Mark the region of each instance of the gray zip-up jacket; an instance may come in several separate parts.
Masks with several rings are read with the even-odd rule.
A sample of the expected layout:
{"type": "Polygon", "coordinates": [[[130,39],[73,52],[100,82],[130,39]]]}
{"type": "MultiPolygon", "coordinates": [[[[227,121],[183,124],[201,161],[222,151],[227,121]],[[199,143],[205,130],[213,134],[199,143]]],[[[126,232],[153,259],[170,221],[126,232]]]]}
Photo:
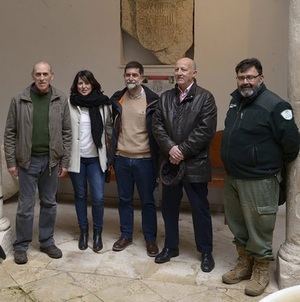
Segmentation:
{"type": "MultiPolygon", "coordinates": [[[[31,157],[33,119],[33,105],[30,96],[30,91],[32,84],[20,94],[12,99],[7,118],[4,136],[4,147],[6,160],[8,168],[13,167],[21,167],[27,169],[29,168],[31,157]]],[[[69,109],[66,96],[61,92],[52,86],[51,85],[52,93],[49,108],[49,134],[50,138],[49,145],[49,168],[53,167],[59,164],[64,168],[68,168],[70,155],[72,134],[69,109]]]]}

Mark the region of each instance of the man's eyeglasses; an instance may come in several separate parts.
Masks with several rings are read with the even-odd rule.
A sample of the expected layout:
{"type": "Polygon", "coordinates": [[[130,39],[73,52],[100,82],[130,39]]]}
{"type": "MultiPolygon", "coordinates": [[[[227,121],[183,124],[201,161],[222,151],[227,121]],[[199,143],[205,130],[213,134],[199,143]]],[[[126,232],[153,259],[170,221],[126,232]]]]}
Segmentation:
{"type": "Polygon", "coordinates": [[[249,82],[253,81],[255,79],[260,76],[262,75],[260,74],[259,74],[255,76],[254,75],[240,76],[235,77],[240,81],[242,82],[246,80],[249,82]]]}

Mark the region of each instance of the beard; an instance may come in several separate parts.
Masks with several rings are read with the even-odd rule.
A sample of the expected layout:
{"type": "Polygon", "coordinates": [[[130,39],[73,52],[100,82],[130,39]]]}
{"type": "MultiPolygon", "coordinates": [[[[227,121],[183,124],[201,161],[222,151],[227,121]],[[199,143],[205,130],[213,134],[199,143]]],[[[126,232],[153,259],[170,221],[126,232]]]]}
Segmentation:
{"type": "Polygon", "coordinates": [[[140,83],[138,82],[127,82],[126,85],[126,87],[130,90],[134,89],[140,86],[140,83]]]}
{"type": "Polygon", "coordinates": [[[260,84],[256,86],[254,86],[250,84],[246,84],[239,86],[238,89],[241,95],[246,98],[249,97],[250,97],[255,94],[258,90],[260,86],[260,84]]]}
{"type": "Polygon", "coordinates": [[[252,87],[242,87],[244,88],[239,88],[239,90],[242,96],[245,97],[249,97],[253,95],[255,91],[252,87]]]}

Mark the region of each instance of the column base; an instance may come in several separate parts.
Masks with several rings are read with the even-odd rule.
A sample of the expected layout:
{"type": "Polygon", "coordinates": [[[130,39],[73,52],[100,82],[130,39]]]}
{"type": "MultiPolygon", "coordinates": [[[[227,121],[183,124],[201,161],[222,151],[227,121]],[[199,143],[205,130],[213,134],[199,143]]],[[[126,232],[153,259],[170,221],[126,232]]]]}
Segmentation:
{"type": "Polygon", "coordinates": [[[300,275],[300,247],[293,244],[284,243],[280,248],[278,253],[277,260],[277,265],[276,272],[278,284],[279,288],[281,289],[297,285],[299,285],[300,275]]]}
{"type": "MultiPolygon", "coordinates": [[[[7,230],[3,231],[0,232],[0,245],[4,252],[6,256],[6,257],[10,254],[12,253],[13,248],[12,243],[13,245],[13,234],[12,229],[10,226],[7,230]]],[[[2,259],[0,259],[0,262],[4,260],[2,259]]]]}
{"type": "Polygon", "coordinates": [[[8,229],[9,229],[10,225],[10,222],[8,218],[4,217],[3,216],[0,220],[0,232],[4,231],[8,229]]]}

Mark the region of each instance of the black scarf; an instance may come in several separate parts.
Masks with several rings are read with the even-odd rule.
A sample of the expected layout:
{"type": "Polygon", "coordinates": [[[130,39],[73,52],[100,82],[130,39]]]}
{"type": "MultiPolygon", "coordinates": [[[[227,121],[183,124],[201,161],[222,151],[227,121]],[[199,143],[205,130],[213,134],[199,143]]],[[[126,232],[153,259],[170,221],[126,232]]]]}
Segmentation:
{"type": "Polygon", "coordinates": [[[89,113],[91,122],[91,131],[93,140],[97,148],[102,148],[102,144],[101,139],[103,132],[103,121],[99,110],[99,106],[110,105],[110,101],[108,97],[100,92],[95,90],[93,90],[90,94],[85,96],[78,93],[72,93],[70,97],[70,101],[73,106],[85,107],[89,109],[89,113]]]}

